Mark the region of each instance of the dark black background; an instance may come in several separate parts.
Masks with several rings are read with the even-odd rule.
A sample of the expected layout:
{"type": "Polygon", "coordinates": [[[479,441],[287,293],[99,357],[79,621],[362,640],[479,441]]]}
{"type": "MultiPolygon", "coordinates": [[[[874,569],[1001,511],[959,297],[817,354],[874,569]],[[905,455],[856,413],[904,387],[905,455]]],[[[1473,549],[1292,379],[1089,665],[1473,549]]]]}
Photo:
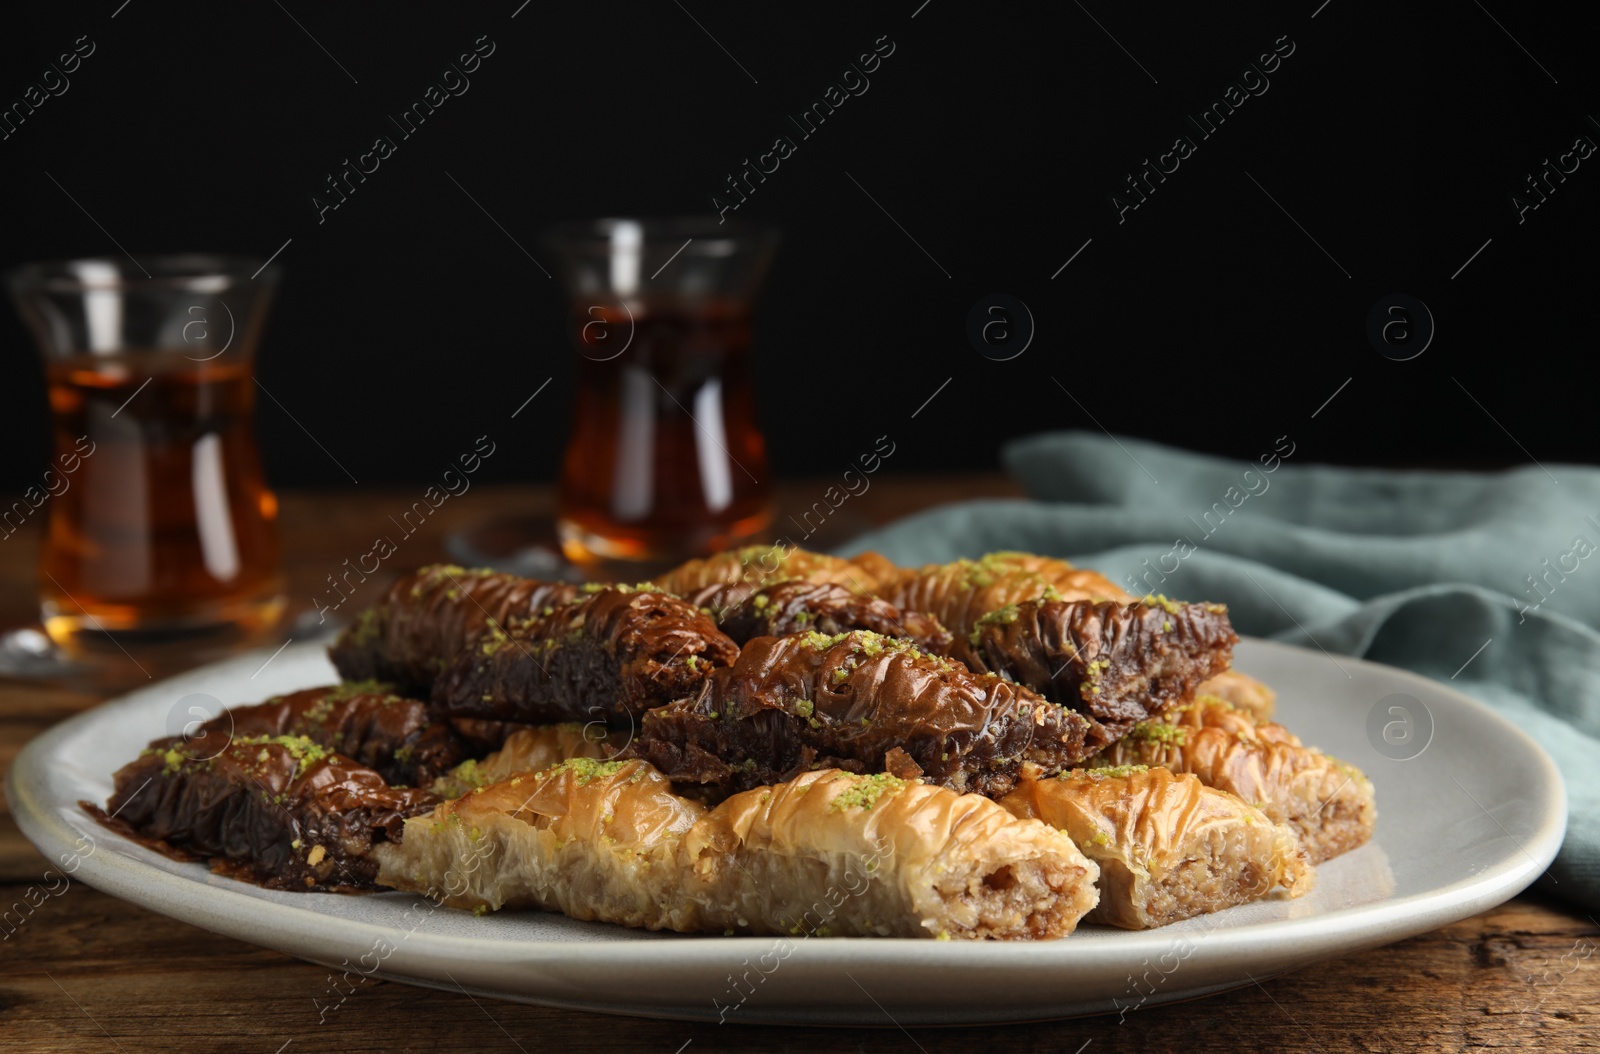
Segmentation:
{"type": "MultiPolygon", "coordinates": [[[[1080,5],[734,4],[713,0],[640,4],[465,4],[169,3],[108,1],[6,11],[0,45],[0,92],[10,102],[80,35],[96,42],[65,95],[48,100],[0,149],[5,224],[0,263],[118,252],[116,244],[45,175],[48,170],[132,254],[197,250],[267,255],[283,244],[284,284],[262,341],[262,382],[362,484],[429,479],[484,432],[502,442],[484,475],[503,480],[551,479],[565,439],[573,370],[558,288],[446,175],[447,171],[548,268],[537,239],[552,222],[599,215],[709,213],[711,193],[882,35],[896,46],[870,81],[760,187],[738,215],[778,222],[786,236],[756,316],[759,398],[778,473],[834,472],[884,433],[898,442],[890,471],[993,468],[1002,439],[1049,428],[1104,429],[1252,459],[1291,432],[1311,460],[1357,464],[1499,465],[1600,460],[1592,414],[1592,256],[1600,157],[1589,160],[1520,225],[1508,194],[1582,133],[1598,139],[1592,30],[1565,5],[1455,4],[1403,9],[1349,0],[1149,6],[1080,5]],[[1296,44],[1261,97],[1252,99],[1121,225],[1107,196],[1242,71],[1284,34],[1296,44]],[[451,100],[320,225],[310,197],[343,160],[356,155],[460,53],[487,34],[496,49],[451,100]],[[1420,359],[1389,362],[1364,339],[1368,307],[1394,291],[1416,295],[1432,309],[1439,333],[1420,359]],[[983,359],[964,337],[969,306],[996,291],[1023,299],[1038,324],[1033,346],[1009,363],[983,359]],[[553,384],[513,422],[509,413],[550,376],[553,384]],[[910,415],[950,377],[955,379],[914,421],[910,415]]],[[[13,310],[0,315],[0,487],[32,482],[48,458],[41,370],[13,310]]],[[[278,485],[348,484],[340,468],[275,405],[258,410],[270,478],[278,485]]]]}

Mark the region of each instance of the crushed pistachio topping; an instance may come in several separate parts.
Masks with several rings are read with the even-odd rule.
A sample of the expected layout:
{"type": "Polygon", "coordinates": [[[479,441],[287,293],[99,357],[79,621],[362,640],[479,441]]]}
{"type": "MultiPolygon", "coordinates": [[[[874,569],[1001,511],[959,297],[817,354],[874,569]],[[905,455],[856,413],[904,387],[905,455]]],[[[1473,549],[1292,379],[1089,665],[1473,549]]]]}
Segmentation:
{"type": "Polygon", "coordinates": [[[1176,746],[1182,746],[1187,742],[1187,727],[1167,723],[1161,719],[1138,723],[1125,737],[1134,741],[1147,741],[1176,746]]]}
{"type": "Polygon", "coordinates": [[[847,632],[832,635],[828,635],[815,631],[809,631],[799,637],[799,642],[807,647],[819,650],[825,650],[834,647],[850,638],[851,634],[847,632]]]}
{"type": "Polygon", "coordinates": [[[296,776],[302,776],[313,764],[335,755],[306,736],[269,736],[240,737],[234,741],[235,745],[247,747],[262,747],[261,752],[257,756],[258,760],[266,760],[261,756],[269,754],[267,748],[274,746],[283,748],[298,762],[296,776]]]}
{"type": "Polygon", "coordinates": [[[1126,765],[1097,767],[1086,769],[1076,769],[1064,771],[1057,776],[1062,779],[1075,778],[1092,778],[1096,779],[1113,778],[1124,778],[1132,774],[1143,772],[1149,769],[1149,765],[1139,764],[1124,764],[1126,765]]]}
{"type": "Polygon", "coordinates": [[[809,717],[813,715],[814,711],[814,701],[807,699],[802,699],[797,703],[795,708],[798,715],[804,717],[809,717]]]}
{"type": "Polygon", "coordinates": [[[749,567],[752,563],[767,562],[769,557],[775,557],[780,565],[787,559],[788,551],[783,545],[773,545],[767,546],[756,545],[740,548],[735,553],[742,567],[749,567]]]}
{"type": "Polygon", "coordinates": [[[858,807],[869,810],[886,794],[897,792],[907,785],[907,781],[885,772],[864,776],[853,776],[842,774],[831,781],[846,780],[851,784],[833,798],[829,811],[839,811],[848,807],[858,807]]]}
{"type": "Polygon", "coordinates": [[[612,776],[629,763],[625,761],[614,761],[604,762],[589,758],[573,758],[552,767],[549,771],[553,773],[564,771],[571,772],[580,785],[585,785],[596,779],[612,776]]]}
{"type": "Polygon", "coordinates": [[[1085,667],[1086,682],[1079,687],[1079,695],[1087,700],[1092,695],[1097,695],[1101,694],[1101,687],[1096,682],[1101,674],[1111,666],[1110,660],[1106,659],[1089,661],[1085,667]]]}
{"type": "Polygon", "coordinates": [[[977,619],[968,639],[972,645],[977,646],[983,629],[989,626],[1008,625],[1015,622],[1019,615],[1019,604],[1010,604],[986,613],[977,619]]]}
{"type": "Polygon", "coordinates": [[[497,573],[491,568],[468,569],[455,564],[437,564],[423,568],[419,571],[417,580],[410,591],[411,599],[419,599],[427,588],[438,585],[441,579],[450,579],[467,576],[480,577],[490,576],[497,573]]]}
{"type": "Polygon", "coordinates": [[[460,763],[451,771],[450,776],[454,780],[471,787],[481,787],[488,781],[484,772],[480,770],[479,763],[476,759],[469,759],[460,763]]]}
{"type": "Polygon", "coordinates": [[[393,694],[394,685],[372,679],[357,681],[346,681],[329,690],[323,697],[323,702],[344,702],[359,696],[370,695],[382,696],[390,700],[398,701],[399,697],[393,694]]]}
{"type": "Polygon", "coordinates": [[[1090,841],[1094,845],[1105,847],[1110,845],[1111,839],[1104,831],[1097,831],[1090,841]]]}
{"type": "Polygon", "coordinates": [[[375,643],[380,634],[381,628],[381,614],[379,608],[367,608],[358,615],[355,623],[349,632],[349,641],[356,646],[365,646],[375,643]]]}
{"type": "Polygon", "coordinates": [[[493,656],[510,641],[510,637],[506,630],[497,623],[491,622],[480,644],[480,653],[485,656],[493,656]]]}
{"type": "Polygon", "coordinates": [[[1159,607],[1171,615],[1181,612],[1182,604],[1169,598],[1163,594],[1147,594],[1138,602],[1146,606],[1159,607]]]}

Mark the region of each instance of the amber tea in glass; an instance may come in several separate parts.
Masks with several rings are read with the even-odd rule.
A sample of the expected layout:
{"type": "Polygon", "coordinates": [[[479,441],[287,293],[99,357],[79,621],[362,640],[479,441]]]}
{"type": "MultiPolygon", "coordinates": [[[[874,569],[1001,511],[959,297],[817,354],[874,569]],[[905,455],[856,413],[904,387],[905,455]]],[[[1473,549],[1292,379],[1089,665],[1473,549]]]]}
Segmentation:
{"type": "Polygon", "coordinates": [[[246,640],[276,622],[285,607],[276,524],[277,500],[265,483],[253,429],[255,345],[277,274],[257,261],[200,256],[81,261],[27,266],[8,276],[13,295],[44,352],[55,455],[45,479],[54,481],[39,512],[47,519],[40,563],[41,616],[50,638],[73,651],[107,638],[120,645],[226,634],[246,640]]]}
{"type": "Polygon", "coordinates": [[[777,235],[770,230],[689,220],[608,220],[558,229],[551,235],[571,304],[571,336],[579,352],[573,422],[560,477],[557,526],[564,554],[575,563],[628,562],[658,565],[762,537],[772,519],[765,441],[758,425],[750,375],[751,302],[774,249],[777,235]]]}

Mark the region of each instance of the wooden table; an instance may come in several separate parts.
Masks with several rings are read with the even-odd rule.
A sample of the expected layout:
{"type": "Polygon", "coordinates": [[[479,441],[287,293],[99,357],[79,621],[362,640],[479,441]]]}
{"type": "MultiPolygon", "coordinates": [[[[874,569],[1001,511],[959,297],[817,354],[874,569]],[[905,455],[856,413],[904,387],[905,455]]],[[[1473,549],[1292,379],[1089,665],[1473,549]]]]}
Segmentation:
{"type": "MultiPolygon", "coordinates": [[[[1529,894],[1470,919],[1382,949],[1338,959],[1211,998],[1114,1016],[1012,1027],[901,1030],[886,1018],[881,1029],[786,1029],[636,1020],[491,1001],[376,981],[360,986],[340,1011],[320,1023],[312,999],[325,993],[328,970],[167,919],[76,884],[49,899],[0,944],[0,1051],[239,1051],[243,1052],[556,1051],[631,1049],[654,1051],[877,1049],[892,1051],[1140,1051],[1233,1052],[1253,1050],[1474,1051],[1485,1049],[1600,1050],[1600,926],[1564,903],[1529,894]]],[[[408,490],[285,494],[281,505],[291,595],[301,611],[341,560],[365,551],[387,510],[404,507],[417,496],[408,490]]],[[[883,522],[944,501],[1015,493],[1003,478],[880,479],[841,509],[839,527],[883,522]]],[[[446,532],[497,515],[548,515],[552,498],[547,488],[477,488],[446,503],[393,561],[401,568],[441,558],[446,532]]],[[[0,681],[0,765],[8,765],[19,746],[52,723],[97,703],[95,693],[0,681]]],[[[20,533],[0,543],[0,626],[22,625],[31,619],[36,536],[20,533]]],[[[0,820],[0,903],[8,906],[42,877],[47,865],[5,814],[0,820]]],[[[825,481],[784,486],[779,500],[793,508],[807,507],[826,487],[825,481]]],[[[375,579],[364,587],[374,597],[384,583],[375,579]]]]}

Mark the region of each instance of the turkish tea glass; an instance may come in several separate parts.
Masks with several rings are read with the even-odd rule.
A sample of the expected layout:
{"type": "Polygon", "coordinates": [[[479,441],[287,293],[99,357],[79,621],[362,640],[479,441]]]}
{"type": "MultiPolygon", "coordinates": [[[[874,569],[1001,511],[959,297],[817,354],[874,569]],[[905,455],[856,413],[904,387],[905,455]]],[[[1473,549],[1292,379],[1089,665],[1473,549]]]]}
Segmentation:
{"type": "Polygon", "coordinates": [[[758,424],[750,370],[751,304],[777,245],[775,229],[703,219],[611,219],[559,227],[549,237],[570,304],[569,333],[579,353],[573,423],[560,477],[556,527],[565,557],[588,567],[613,562],[647,565],[668,563],[761,538],[773,520],[764,437],[758,424]]]}
{"type": "Polygon", "coordinates": [[[6,276],[9,288],[44,357],[54,436],[53,461],[21,500],[0,514],[7,533],[35,515],[46,520],[39,572],[42,622],[50,638],[71,653],[102,643],[160,643],[221,634],[248,640],[278,621],[286,603],[280,564],[276,498],[265,482],[253,428],[256,383],[252,359],[278,273],[256,260],[198,255],[84,260],[26,265],[6,276]]]}

